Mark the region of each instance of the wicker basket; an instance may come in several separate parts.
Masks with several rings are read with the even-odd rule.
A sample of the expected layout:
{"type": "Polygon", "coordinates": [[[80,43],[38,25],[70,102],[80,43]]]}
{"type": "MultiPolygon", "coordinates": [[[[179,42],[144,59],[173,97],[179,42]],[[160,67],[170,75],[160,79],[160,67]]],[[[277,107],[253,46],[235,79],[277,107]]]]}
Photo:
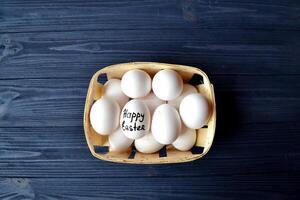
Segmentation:
{"type": "Polygon", "coordinates": [[[204,156],[209,150],[212,144],[215,132],[216,122],[216,109],[213,85],[210,82],[207,76],[204,72],[197,68],[181,65],[147,62],[134,62],[132,63],[128,63],[112,65],[104,68],[94,74],[90,82],[87,94],[84,113],[84,130],[88,146],[93,156],[100,159],[108,161],[124,163],[145,164],[151,164],[174,163],[193,161],[204,156]],[[184,82],[188,82],[196,86],[197,90],[205,96],[209,102],[211,113],[207,125],[197,130],[197,137],[196,144],[190,151],[182,152],[175,149],[170,145],[167,146],[159,152],[152,154],[145,154],[138,152],[132,147],[126,152],[119,153],[117,152],[109,152],[109,148],[104,145],[107,144],[107,136],[103,136],[96,133],[91,126],[89,117],[90,109],[94,101],[100,98],[103,93],[103,85],[97,81],[100,74],[101,75],[106,74],[107,79],[116,78],[120,79],[124,73],[132,69],[141,69],[149,73],[151,77],[157,72],[162,69],[172,69],[178,72],[183,78],[184,82]]]}

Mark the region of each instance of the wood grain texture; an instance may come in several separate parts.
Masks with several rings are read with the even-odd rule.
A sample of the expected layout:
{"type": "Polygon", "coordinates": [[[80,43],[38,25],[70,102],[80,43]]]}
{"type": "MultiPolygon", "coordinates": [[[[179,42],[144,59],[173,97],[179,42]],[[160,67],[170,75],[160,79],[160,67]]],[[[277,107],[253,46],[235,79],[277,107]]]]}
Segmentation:
{"type": "Polygon", "coordinates": [[[10,200],[19,198],[56,200],[57,199],[90,199],[95,200],[100,198],[103,199],[180,199],[232,199],[232,195],[239,196],[245,196],[244,199],[254,199],[261,196],[265,199],[296,199],[295,191],[293,188],[297,186],[297,180],[293,177],[273,177],[269,175],[262,177],[250,176],[240,176],[234,180],[230,176],[198,177],[189,177],[188,179],[184,177],[169,178],[151,177],[138,177],[134,179],[130,178],[78,178],[66,178],[62,179],[58,178],[6,178],[0,179],[0,184],[1,188],[5,188],[5,192],[0,191],[0,197],[10,200]],[[280,183],[290,181],[290,187],[280,183]],[[239,191],[235,191],[235,187],[240,187],[239,191]],[[257,184],[249,185],[249,182],[254,182],[257,184]],[[278,191],[272,192],[275,186],[278,191]],[[287,191],[285,193],[280,191],[287,191]]]}
{"type": "Polygon", "coordinates": [[[89,78],[101,67],[118,63],[136,61],[153,61],[198,66],[209,74],[300,74],[299,61],[300,36],[298,31],[272,31],[272,37],[270,37],[270,31],[248,30],[196,30],[185,28],[180,30],[112,30],[79,31],[28,33],[16,33],[2,34],[0,38],[0,45],[4,49],[0,55],[2,70],[0,74],[0,79],[11,78],[43,78],[56,77],[69,78],[80,77],[89,78]]]}
{"type": "Polygon", "coordinates": [[[0,199],[142,199],[290,199],[299,199],[300,171],[300,149],[298,144],[300,140],[300,82],[300,4],[298,0],[229,0],[213,1],[209,0],[133,1],[87,1],[77,0],[49,1],[43,0],[33,1],[1,0],[0,5],[0,199]],[[161,166],[157,165],[143,166],[115,164],[96,160],[90,154],[83,135],[82,119],[86,92],[90,77],[103,66],[130,61],[153,61],[198,66],[207,73],[215,88],[217,107],[217,127],[215,140],[211,150],[206,157],[195,162],[161,166]]]}

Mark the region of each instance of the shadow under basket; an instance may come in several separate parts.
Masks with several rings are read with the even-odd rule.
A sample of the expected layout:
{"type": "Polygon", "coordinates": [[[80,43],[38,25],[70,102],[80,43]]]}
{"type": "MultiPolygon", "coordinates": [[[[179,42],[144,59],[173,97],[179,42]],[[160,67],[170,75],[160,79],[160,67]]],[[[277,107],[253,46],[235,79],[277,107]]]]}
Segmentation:
{"type": "Polygon", "coordinates": [[[207,76],[204,72],[197,68],[181,65],[150,62],[134,62],[130,63],[118,64],[106,67],[96,72],[93,76],[90,82],[87,94],[84,113],[84,130],[88,146],[93,156],[103,160],[122,163],[145,164],[153,164],[176,163],[192,161],[203,157],[209,150],[212,144],[214,138],[216,123],[216,106],[215,102],[214,89],[207,76]],[[158,152],[151,154],[146,154],[136,151],[133,145],[125,152],[120,153],[118,152],[110,152],[107,143],[108,137],[103,135],[97,134],[91,126],[89,117],[92,104],[104,94],[103,80],[115,78],[120,79],[124,73],[133,69],[140,69],[146,71],[152,78],[159,70],[166,69],[170,69],[174,70],[182,76],[184,83],[188,83],[193,85],[197,88],[198,92],[202,93],[208,100],[210,108],[210,115],[207,124],[201,128],[196,130],[197,137],[195,146],[189,151],[182,152],[175,149],[170,145],[168,145],[158,152]]]}

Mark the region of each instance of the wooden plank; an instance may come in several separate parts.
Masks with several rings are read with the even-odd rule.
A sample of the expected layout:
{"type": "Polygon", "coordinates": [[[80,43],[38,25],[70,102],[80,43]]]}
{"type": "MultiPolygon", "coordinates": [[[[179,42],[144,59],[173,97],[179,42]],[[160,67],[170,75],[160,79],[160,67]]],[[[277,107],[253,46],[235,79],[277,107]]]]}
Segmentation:
{"type": "Polygon", "coordinates": [[[108,65],[125,62],[140,61],[154,61],[190,65],[199,67],[209,74],[300,74],[299,63],[300,36],[299,31],[271,31],[227,30],[194,30],[189,28],[177,31],[171,30],[121,30],[117,32],[112,30],[53,32],[27,33],[10,33],[0,36],[0,61],[0,79],[15,78],[51,78],[55,77],[72,78],[81,77],[88,78],[100,68],[108,65]]]}
{"type": "Polygon", "coordinates": [[[233,127],[229,124],[220,124],[217,128],[215,140],[209,153],[202,159],[192,162],[173,165],[131,165],[110,163],[98,160],[91,155],[86,144],[82,128],[80,127],[62,127],[0,128],[0,177],[92,177],[98,176],[105,177],[135,177],[146,176],[169,177],[193,177],[222,176],[241,176],[244,174],[276,174],[280,172],[289,173],[299,173],[300,150],[297,145],[293,145],[295,141],[299,141],[299,135],[300,127],[299,123],[286,122],[286,123],[251,124],[233,127]]]}
{"type": "Polygon", "coordinates": [[[277,177],[269,174],[258,176],[251,174],[236,176],[207,176],[199,178],[197,177],[181,178],[166,178],[154,177],[118,178],[104,178],[100,177],[88,178],[66,178],[62,179],[58,178],[6,178],[0,179],[0,186],[2,189],[0,192],[0,198],[11,199],[17,199],[21,198],[32,199],[47,199],[51,200],[58,199],[90,199],[88,200],[104,199],[195,199],[222,199],[226,198],[231,199],[239,199],[242,195],[244,199],[297,199],[297,193],[299,179],[291,174],[287,174],[280,172],[277,177]]]}
{"type": "MultiPolygon", "coordinates": [[[[31,127],[54,126],[82,126],[84,103],[89,80],[85,79],[16,79],[11,80],[0,80],[0,98],[2,103],[0,107],[0,127],[31,127]]],[[[300,85],[298,81],[299,76],[264,76],[260,77],[246,76],[212,76],[212,81],[215,85],[217,106],[217,112],[221,119],[226,119],[226,115],[231,116],[234,123],[235,119],[239,119],[239,124],[254,123],[269,123],[274,122],[278,123],[287,122],[297,122],[299,115],[299,93],[300,85]]]]}
{"type": "Polygon", "coordinates": [[[180,29],[190,27],[224,29],[228,29],[241,28],[239,29],[299,30],[300,24],[296,19],[299,17],[299,4],[295,1],[268,1],[250,0],[245,2],[227,1],[220,1],[216,2],[206,1],[169,1],[167,2],[155,1],[148,2],[144,1],[134,1],[110,2],[112,1],[91,2],[87,3],[83,1],[64,1],[60,2],[56,1],[50,3],[45,1],[29,2],[24,3],[17,1],[9,1],[1,3],[2,22],[0,26],[0,30],[7,32],[16,32],[29,31],[38,32],[54,30],[56,31],[109,29],[113,30],[128,29],[161,29],[165,28],[174,29],[180,29]]]}

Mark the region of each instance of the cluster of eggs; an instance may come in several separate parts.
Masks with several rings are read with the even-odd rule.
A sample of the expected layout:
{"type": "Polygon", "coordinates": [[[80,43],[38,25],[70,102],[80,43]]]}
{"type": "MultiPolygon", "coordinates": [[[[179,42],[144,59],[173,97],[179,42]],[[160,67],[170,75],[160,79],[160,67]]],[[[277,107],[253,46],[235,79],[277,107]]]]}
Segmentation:
{"type": "Polygon", "coordinates": [[[196,141],[196,130],[202,127],[207,122],[209,115],[209,106],[207,100],[202,94],[198,93],[196,88],[189,84],[183,83],[182,77],[174,70],[167,69],[161,70],[154,75],[153,80],[145,71],[138,69],[128,71],[124,74],[121,80],[117,79],[111,79],[106,82],[104,86],[104,95],[93,104],[90,113],[90,121],[93,128],[98,134],[104,135],[108,135],[108,142],[110,147],[110,151],[116,151],[118,152],[125,151],[131,146],[133,142],[137,150],[143,153],[153,153],[158,151],[165,145],[172,144],[177,150],[184,151],[190,150],[194,145],[196,141]]]}

